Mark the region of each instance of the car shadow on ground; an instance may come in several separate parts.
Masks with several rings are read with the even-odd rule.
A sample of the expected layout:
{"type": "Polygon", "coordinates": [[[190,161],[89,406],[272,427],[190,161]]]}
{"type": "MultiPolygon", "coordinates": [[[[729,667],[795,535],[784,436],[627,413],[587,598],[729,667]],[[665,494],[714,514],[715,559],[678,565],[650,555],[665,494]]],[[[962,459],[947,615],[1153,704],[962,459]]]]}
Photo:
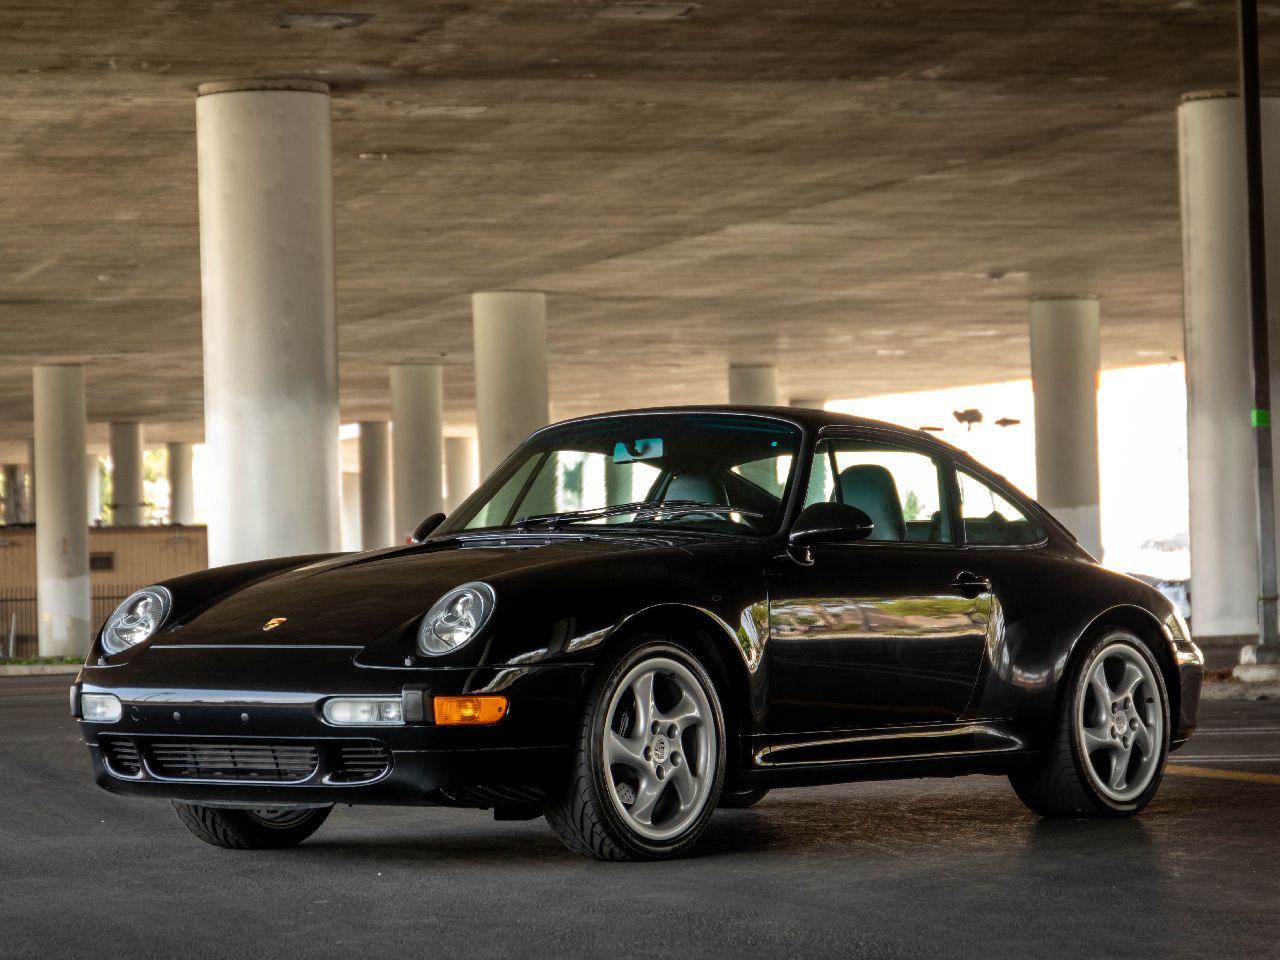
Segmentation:
{"type": "MultiPolygon", "coordinates": [[[[978,856],[1016,849],[1025,860],[1047,862],[1127,857],[1131,863],[1153,861],[1153,835],[1163,833],[1177,809],[1153,809],[1141,817],[1120,819],[1040,820],[1010,795],[957,799],[945,796],[879,798],[807,797],[798,793],[793,797],[772,797],[752,810],[718,810],[700,841],[684,859],[751,857],[792,857],[799,854],[870,861],[945,855],[978,856]]],[[[497,864],[589,862],[565,850],[546,821],[494,822],[478,811],[433,811],[423,816],[420,831],[408,827],[399,815],[393,829],[344,817],[328,835],[324,828],[293,853],[316,862],[355,858],[368,863],[409,866],[422,863],[497,864]]]]}

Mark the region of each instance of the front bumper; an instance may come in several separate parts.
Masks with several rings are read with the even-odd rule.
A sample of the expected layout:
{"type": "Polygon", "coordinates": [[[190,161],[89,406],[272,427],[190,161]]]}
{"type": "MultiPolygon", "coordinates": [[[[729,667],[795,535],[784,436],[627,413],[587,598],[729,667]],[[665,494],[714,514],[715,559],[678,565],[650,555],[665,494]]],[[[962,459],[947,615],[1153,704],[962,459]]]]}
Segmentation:
{"type": "Polygon", "coordinates": [[[284,804],[299,803],[496,805],[535,802],[564,777],[588,668],[582,664],[436,670],[360,668],[353,665],[351,650],[170,649],[155,649],[123,666],[87,666],[77,678],[72,701],[78,704],[80,692],[112,693],[121,699],[124,714],[115,724],[79,721],[98,785],[115,793],[161,797],[213,804],[284,804]],[[406,689],[424,698],[426,720],[393,726],[334,726],[322,719],[321,704],[331,696],[402,695],[406,689]],[[499,691],[509,697],[508,715],[492,726],[439,727],[430,722],[432,696],[499,691]],[[347,757],[356,757],[361,780],[350,777],[347,757]]]}

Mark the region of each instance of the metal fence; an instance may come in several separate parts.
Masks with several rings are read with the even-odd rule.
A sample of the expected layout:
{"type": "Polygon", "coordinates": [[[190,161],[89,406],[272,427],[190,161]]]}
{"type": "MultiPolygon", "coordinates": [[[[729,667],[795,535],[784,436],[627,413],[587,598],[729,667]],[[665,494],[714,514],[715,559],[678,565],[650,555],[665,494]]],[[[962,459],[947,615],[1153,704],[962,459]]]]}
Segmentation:
{"type": "MultiPolygon", "coordinates": [[[[10,588],[0,587],[0,657],[30,657],[38,655],[38,610],[36,593],[29,588],[10,588]]],[[[94,631],[133,590],[129,588],[112,587],[108,590],[94,590],[91,594],[91,624],[94,631]]],[[[87,652],[90,637],[85,637],[85,648],[87,652]]]]}

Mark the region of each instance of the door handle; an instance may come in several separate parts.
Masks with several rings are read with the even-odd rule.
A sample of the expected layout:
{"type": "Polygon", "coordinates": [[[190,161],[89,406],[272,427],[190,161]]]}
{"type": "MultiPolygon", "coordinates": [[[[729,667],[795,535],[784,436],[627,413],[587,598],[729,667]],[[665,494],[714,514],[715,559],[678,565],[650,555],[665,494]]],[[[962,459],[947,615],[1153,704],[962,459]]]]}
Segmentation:
{"type": "Polygon", "coordinates": [[[957,573],[951,585],[953,589],[965,595],[975,596],[981,593],[989,592],[991,588],[990,578],[967,571],[957,573]]]}

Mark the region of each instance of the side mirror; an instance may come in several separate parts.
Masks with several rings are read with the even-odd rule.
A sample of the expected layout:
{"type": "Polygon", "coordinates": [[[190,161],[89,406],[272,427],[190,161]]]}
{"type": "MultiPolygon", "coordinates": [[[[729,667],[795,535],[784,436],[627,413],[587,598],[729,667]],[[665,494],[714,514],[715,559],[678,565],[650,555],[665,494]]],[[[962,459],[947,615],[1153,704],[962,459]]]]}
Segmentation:
{"type": "Polygon", "coordinates": [[[798,517],[790,533],[789,540],[792,547],[804,548],[821,543],[848,543],[863,540],[870,536],[874,528],[872,519],[859,508],[841,502],[818,502],[806,507],[798,517]]]}
{"type": "Polygon", "coordinates": [[[446,518],[446,514],[437,512],[428,516],[418,524],[412,533],[409,542],[415,543],[419,543],[425,540],[446,518]]]}

